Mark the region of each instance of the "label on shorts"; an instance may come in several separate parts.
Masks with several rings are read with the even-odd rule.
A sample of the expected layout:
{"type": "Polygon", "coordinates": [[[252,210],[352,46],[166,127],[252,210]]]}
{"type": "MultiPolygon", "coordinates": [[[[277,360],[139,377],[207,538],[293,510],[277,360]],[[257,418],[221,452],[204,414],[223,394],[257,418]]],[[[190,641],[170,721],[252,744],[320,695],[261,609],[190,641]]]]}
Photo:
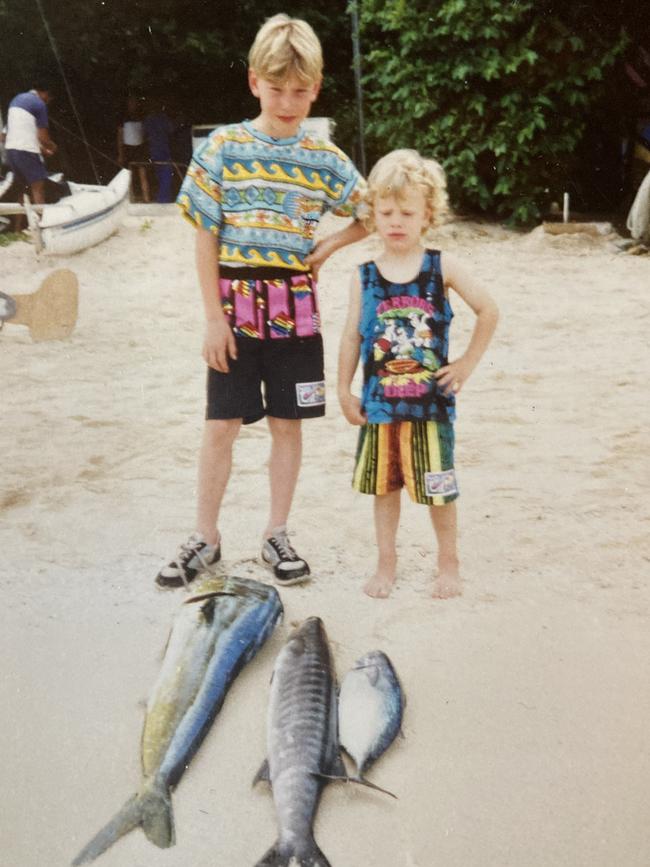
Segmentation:
{"type": "Polygon", "coordinates": [[[446,496],[458,494],[458,490],[455,471],[452,469],[436,473],[432,472],[425,473],[425,494],[430,497],[437,496],[446,496]]]}
{"type": "Polygon", "coordinates": [[[321,406],[325,404],[325,381],[318,382],[296,383],[296,389],[298,406],[303,407],[321,406]]]}

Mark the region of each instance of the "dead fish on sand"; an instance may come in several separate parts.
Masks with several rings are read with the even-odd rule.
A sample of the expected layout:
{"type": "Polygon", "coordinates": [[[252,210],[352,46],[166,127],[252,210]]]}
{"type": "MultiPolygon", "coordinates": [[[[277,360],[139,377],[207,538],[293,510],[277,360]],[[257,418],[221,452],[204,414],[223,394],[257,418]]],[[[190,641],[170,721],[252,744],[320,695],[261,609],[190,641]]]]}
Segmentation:
{"type": "Polygon", "coordinates": [[[237,577],[217,578],[211,577],[202,583],[195,594],[183,605],[170,634],[161,670],[148,703],[142,738],[141,752],[143,776],[139,792],[129,800],[108,824],[85,846],[71,864],[80,865],[92,861],[120,837],[141,824],[148,840],[160,847],[170,847],[175,841],[171,793],[208,731],[222,705],[229,686],[247,662],[251,660],[272,632],[282,612],[279,595],[273,587],[256,581],[237,577]]]}
{"type": "Polygon", "coordinates": [[[338,700],[339,732],[340,744],[356,765],[356,776],[350,779],[367,783],[363,775],[390,745],[400,731],[405,700],[397,675],[388,657],[382,651],[372,651],[361,657],[343,679],[338,700]]]}
{"type": "Polygon", "coordinates": [[[320,618],[311,617],[292,633],[276,660],[273,672],[267,722],[268,758],[254,780],[266,779],[271,783],[279,829],[278,840],[258,863],[257,867],[275,867],[292,864],[329,867],[329,863],[314,840],[312,825],[323,787],[330,777],[345,777],[345,770],[340,757],[337,732],[337,706],[335,677],[326,633],[320,618]]]}

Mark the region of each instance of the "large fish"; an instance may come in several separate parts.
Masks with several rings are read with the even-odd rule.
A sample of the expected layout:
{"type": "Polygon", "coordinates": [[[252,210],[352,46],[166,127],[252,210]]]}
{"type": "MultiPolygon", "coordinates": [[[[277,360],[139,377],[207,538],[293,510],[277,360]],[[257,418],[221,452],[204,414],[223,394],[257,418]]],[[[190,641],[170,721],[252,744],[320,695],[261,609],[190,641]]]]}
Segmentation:
{"type": "Polygon", "coordinates": [[[170,634],[161,670],[148,703],[141,748],[143,776],[140,789],[74,859],[73,866],[92,861],[120,837],[140,825],[151,842],[164,849],[175,842],[171,792],[204,738],[222,705],[229,686],[242,668],[257,652],[273,630],[282,612],[282,607],[277,591],[269,585],[238,577],[218,578],[211,577],[202,583],[194,596],[189,598],[176,619],[170,634]]]}
{"type": "Polygon", "coordinates": [[[356,764],[356,781],[367,783],[363,775],[394,740],[400,730],[405,700],[397,675],[388,657],[382,651],[372,651],[361,657],[343,679],[339,695],[339,732],[340,744],[356,764]]]}
{"type": "Polygon", "coordinates": [[[273,672],[267,722],[268,758],[255,779],[270,780],[278,820],[279,834],[277,841],[258,863],[257,867],[275,867],[292,864],[329,867],[329,863],[317,845],[313,835],[312,824],[323,787],[330,777],[345,777],[345,771],[339,753],[337,730],[337,705],[335,677],[325,630],[319,617],[311,617],[292,633],[277,658],[273,672]]]}

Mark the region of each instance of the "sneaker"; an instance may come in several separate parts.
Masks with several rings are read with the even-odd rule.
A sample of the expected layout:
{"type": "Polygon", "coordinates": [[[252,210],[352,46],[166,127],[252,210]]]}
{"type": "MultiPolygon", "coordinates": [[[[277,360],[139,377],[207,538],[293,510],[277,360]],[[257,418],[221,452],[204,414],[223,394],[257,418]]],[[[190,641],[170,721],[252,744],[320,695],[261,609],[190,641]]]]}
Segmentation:
{"type": "Polygon", "coordinates": [[[274,535],[264,541],[261,553],[261,559],[268,566],[273,569],[277,584],[287,586],[308,580],[311,571],[306,561],[298,556],[288,539],[288,535],[284,527],[274,530],[274,535]]]}
{"type": "Polygon", "coordinates": [[[202,572],[207,571],[221,559],[221,553],[220,542],[215,546],[209,545],[200,534],[194,533],[180,546],[176,558],[160,570],[155,580],[157,585],[164,588],[186,586],[202,572]]]}

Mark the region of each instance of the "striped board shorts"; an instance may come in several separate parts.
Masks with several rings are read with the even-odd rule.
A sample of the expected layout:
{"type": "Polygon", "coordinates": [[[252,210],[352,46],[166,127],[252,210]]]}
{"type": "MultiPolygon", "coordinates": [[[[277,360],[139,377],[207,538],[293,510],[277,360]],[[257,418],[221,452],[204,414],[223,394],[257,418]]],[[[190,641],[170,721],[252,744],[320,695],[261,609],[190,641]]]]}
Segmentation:
{"type": "Polygon", "coordinates": [[[352,487],[362,493],[381,495],[406,487],[412,500],[420,504],[440,506],[455,500],[459,495],[454,466],[454,431],[452,423],[421,420],[377,424],[366,424],[360,429],[352,487]]]}

